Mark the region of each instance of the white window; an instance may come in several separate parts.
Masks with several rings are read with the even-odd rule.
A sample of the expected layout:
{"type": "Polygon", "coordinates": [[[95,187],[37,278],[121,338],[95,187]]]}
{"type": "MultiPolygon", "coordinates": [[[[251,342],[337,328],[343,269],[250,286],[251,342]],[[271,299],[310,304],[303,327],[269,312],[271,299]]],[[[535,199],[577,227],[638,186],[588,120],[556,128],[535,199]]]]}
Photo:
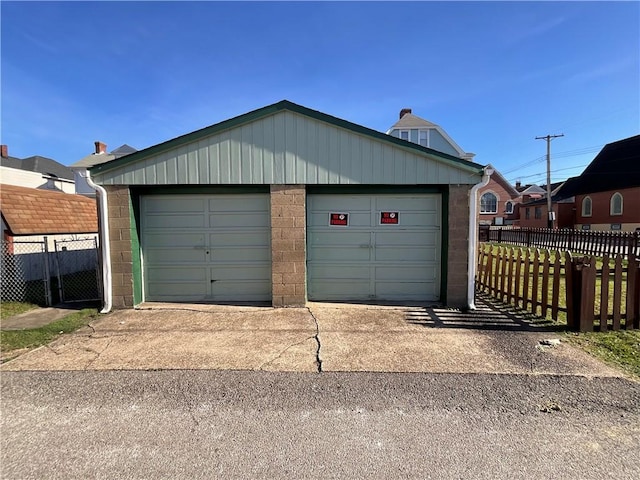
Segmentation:
{"type": "Polygon", "coordinates": [[[421,146],[428,147],[429,145],[428,132],[429,134],[428,130],[420,130],[419,133],[419,143],[421,146]]]}
{"type": "Polygon", "coordinates": [[[619,192],[615,192],[611,198],[610,205],[610,215],[622,215],[623,211],[623,196],[619,192]]]}
{"type": "Polygon", "coordinates": [[[497,206],[498,200],[496,195],[490,192],[486,192],[488,193],[483,194],[480,201],[480,213],[497,213],[497,206]]]}
{"type": "Polygon", "coordinates": [[[400,130],[400,138],[404,140],[409,141],[409,131],[407,130],[400,130]]]}
{"type": "Polygon", "coordinates": [[[514,205],[512,201],[507,201],[505,204],[505,213],[509,214],[513,213],[514,205]]]}
{"type": "Polygon", "coordinates": [[[582,216],[585,217],[591,217],[592,213],[592,202],[591,198],[587,196],[583,199],[582,204],[582,216]]]}

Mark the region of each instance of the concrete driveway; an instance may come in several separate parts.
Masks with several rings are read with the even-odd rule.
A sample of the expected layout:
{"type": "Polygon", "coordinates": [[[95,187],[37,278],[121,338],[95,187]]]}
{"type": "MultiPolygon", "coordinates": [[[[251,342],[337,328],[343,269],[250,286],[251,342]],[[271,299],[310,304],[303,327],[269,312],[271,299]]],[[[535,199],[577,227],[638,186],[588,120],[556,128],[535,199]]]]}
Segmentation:
{"type": "Polygon", "coordinates": [[[348,371],[393,372],[560,374],[592,376],[622,376],[619,371],[609,367],[565,343],[552,347],[541,346],[541,340],[562,338],[556,333],[533,328],[523,320],[500,311],[481,301],[477,312],[467,313],[442,308],[373,306],[340,304],[310,303],[308,308],[286,308],[167,304],[145,304],[141,309],[117,311],[101,317],[90,326],[3,364],[0,369],[4,371],[37,370],[137,370],[182,369],[250,370],[311,372],[348,371]]]}

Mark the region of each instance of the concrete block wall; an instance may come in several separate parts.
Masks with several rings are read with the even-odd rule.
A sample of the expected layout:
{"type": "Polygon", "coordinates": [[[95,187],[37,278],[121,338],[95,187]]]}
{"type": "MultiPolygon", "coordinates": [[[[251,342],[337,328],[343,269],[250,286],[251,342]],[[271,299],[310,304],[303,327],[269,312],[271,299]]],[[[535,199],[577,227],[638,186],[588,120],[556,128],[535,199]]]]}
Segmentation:
{"type": "Polygon", "coordinates": [[[447,278],[447,305],[454,308],[463,308],[467,306],[468,252],[469,230],[469,186],[465,185],[461,186],[451,185],[449,191],[448,209],[449,215],[448,243],[447,278]]]}
{"type": "Polygon", "coordinates": [[[274,307],[283,307],[304,306],[306,302],[306,217],[305,208],[306,198],[304,185],[272,185],[270,193],[271,207],[271,238],[272,260],[272,303],[274,307]]]}
{"type": "Polygon", "coordinates": [[[130,218],[130,195],[128,186],[105,186],[107,197],[111,256],[113,309],[133,308],[133,273],[130,218]]]}

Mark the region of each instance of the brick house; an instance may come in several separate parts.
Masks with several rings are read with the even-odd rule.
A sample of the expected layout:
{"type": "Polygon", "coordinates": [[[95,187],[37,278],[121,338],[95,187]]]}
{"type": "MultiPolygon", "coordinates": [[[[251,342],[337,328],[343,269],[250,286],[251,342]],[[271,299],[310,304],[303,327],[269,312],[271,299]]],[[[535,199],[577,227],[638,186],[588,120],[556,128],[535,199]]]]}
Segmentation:
{"type": "Polygon", "coordinates": [[[90,168],[89,184],[96,183],[101,204],[104,243],[108,244],[106,264],[113,278],[104,291],[115,308],[127,308],[145,302],[265,302],[277,307],[305,305],[306,300],[409,303],[436,302],[459,307],[473,306],[473,262],[467,261],[476,239],[470,240],[471,193],[483,179],[483,167],[470,161],[401,139],[286,101],[282,101],[90,168]]]}
{"type": "Polygon", "coordinates": [[[519,210],[518,209],[522,196],[518,190],[506,180],[498,170],[494,169],[489,182],[486,186],[480,188],[478,193],[479,197],[479,225],[513,225],[517,224],[519,210]]]}
{"type": "Polygon", "coordinates": [[[586,168],[580,176],[568,179],[557,194],[557,199],[574,200],[574,212],[573,225],[575,229],[614,231],[633,231],[640,228],[640,135],[607,144],[586,168]]]}

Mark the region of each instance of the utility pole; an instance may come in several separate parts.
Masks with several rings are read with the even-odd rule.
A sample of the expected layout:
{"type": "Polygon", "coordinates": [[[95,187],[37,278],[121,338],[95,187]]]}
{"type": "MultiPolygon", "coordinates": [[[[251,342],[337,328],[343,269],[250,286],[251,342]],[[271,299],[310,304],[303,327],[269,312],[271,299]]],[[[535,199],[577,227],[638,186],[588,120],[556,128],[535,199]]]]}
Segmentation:
{"type": "Polygon", "coordinates": [[[535,137],[535,139],[542,139],[546,140],[547,144],[547,154],[546,158],[547,170],[547,179],[546,186],[547,196],[548,218],[547,225],[549,229],[554,229],[554,224],[555,216],[552,210],[551,187],[551,171],[550,148],[550,143],[552,139],[565,136],[563,133],[558,135],[548,135],[540,137],[535,137]]]}

